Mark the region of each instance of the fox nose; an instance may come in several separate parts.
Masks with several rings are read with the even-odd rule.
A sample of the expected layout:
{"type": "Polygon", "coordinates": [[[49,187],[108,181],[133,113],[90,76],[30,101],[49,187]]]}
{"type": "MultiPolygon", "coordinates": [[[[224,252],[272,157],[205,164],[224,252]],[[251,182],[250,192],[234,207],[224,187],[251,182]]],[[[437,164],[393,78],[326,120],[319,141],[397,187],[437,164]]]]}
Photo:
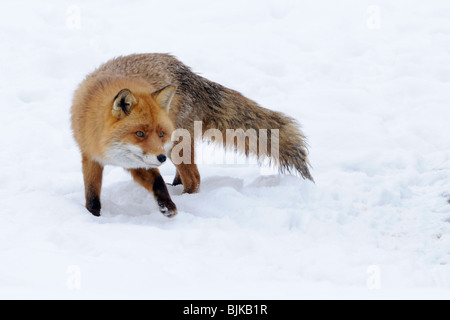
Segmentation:
{"type": "Polygon", "coordinates": [[[164,163],[166,161],[167,157],[165,155],[161,154],[157,156],[158,161],[161,161],[159,162],[164,163]]]}

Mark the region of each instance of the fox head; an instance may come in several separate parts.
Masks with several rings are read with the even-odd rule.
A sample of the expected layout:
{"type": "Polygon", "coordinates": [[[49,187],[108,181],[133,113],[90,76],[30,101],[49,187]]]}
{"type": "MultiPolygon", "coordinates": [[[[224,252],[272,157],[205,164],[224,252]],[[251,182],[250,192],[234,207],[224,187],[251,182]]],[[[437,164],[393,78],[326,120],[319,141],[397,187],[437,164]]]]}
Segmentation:
{"type": "Polygon", "coordinates": [[[158,167],[167,160],[166,153],[171,146],[171,136],[174,129],[173,124],[169,117],[169,109],[175,94],[176,88],[169,85],[153,93],[138,91],[133,92],[129,89],[125,88],[120,90],[114,98],[111,106],[108,124],[104,130],[111,131],[103,137],[109,137],[102,143],[105,147],[104,151],[104,155],[100,161],[106,164],[120,166],[127,169],[145,168],[146,169],[158,167]]]}

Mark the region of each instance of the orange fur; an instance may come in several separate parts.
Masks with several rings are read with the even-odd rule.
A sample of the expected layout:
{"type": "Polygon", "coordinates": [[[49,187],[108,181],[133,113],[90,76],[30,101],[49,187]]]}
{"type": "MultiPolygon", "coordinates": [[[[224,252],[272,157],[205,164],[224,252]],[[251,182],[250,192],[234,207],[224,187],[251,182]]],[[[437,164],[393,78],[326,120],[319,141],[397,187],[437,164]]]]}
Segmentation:
{"type": "Polygon", "coordinates": [[[176,212],[175,206],[171,201],[166,188],[160,184],[162,179],[156,168],[166,159],[164,146],[171,142],[171,136],[174,129],[173,124],[168,115],[168,110],[176,88],[168,87],[158,91],[144,80],[112,75],[111,76],[89,77],[83,82],[75,93],[72,108],[72,126],[75,138],[80,148],[83,158],[83,171],[85,183],[86,201],[86,207],[95,215],[100,215],[100,194],[103,166],[108,164],[119,165],[131,171],[136,181],[153,193],[160,206],[162,212],[169,216],[173,216],[176,212]],[[142,178],[149,175],[152,179],[142,178]],[[149,172],[144,175],[143,171],[149,172]]]}
{"type": "Polygon", "coordinates": [[[146,152],[156,153],[158,148],[164,154],[163,145],[168,142],[174,129],[173,125],[166,112],[161,109],[150,94],[156,90],[149,84],[142,80],[124,77],[95,77],[86,79],[75,93],[72,108],[72,126],[75,139],[79,144],[83,154],[101,159],[104,155],[106,149],[110,143],[116,139],[133,140],[137,142],[136,136],[125,133],[132,133],[139,129],[146,130],[151,134],[151,139],[141,144],[146,152]],[[114,97],[124,88],[128,88],[138,100],[130,115],[122,119],[118,120],[111,112],[114,97]],[[155,139],[158,129],[165,129],[165,135],[163,139],[155,139]]]}
{"type": "MultiPolygon", "coordinates": [[[[198,75],[173,56],[166,54],[135,54],[113,59],[103,64],[83,81],[75,94],[72,110],[72,125],[75,138],[82,152],[86,194],[86,206],[95,216],[100,213],[99,197],[101,185],[101,174],[105,164],[119,165],[131,171],[134,179],[154,194],[163,211],[177,212],[167,192],[162,186],[161,178],[151,159],[145,157],[146,162],[142,164],[138,153],[149,154],[154,158],[159,154],[164,154],[162,147],[169,142],[173,128],[183,129],[190,134],[190,156],[186,150],[186,156],[191,162],[176,164],[177,170],[173,185],[183,184],[185,193],[198,192],[200,184],[200,175],[194,160],[196,139],[194,124],[199,121],[202,125],[202,134],[209,129],[216,129],[225,137],[229,129],[241,129],[246,132],[257,132],[262,129],[279,131],[279,154],[272,152],[272,142],[277,143],[272,136],[267,136],[254,144],[240,144],[232,137],[233,144],[225,146],[247,156],[256,156],[260,163],[267,162],[277,166],[281,172],[289,172],[300,174],[303,178],[313,180],[310,169],[306,139],[296,120],[282,113],[263,108],[254,101],[245,97],[237,91],[225,87],[198,75]],[[137,130],[145,133],[145,141],[136,136],[137,130]],[[166,133],[163,139],[159,138],[158,133],[162,130],[166,133]]],[[[175,140],[172,151],[181,144],[175,140]]],[[[179,155],[183,156],[184,149],[179,155]]]]}

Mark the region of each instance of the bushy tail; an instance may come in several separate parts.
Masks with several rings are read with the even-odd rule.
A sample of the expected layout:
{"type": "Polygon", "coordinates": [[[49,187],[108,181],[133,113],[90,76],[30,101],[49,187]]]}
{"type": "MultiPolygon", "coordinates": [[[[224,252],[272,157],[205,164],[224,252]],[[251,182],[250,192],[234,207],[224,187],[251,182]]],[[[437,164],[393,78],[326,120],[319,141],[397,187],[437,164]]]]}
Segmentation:
{"type": "Polygon", "coordinates": [[[205,79],[204,82],[205,89],[210,99],[209,108],[210,113],[206,118],[210,120],[203,123],[208,127],[219,129],[225,137],[227,129],[242,129],[245,131],[249,129],[253,129],[257,132],[261,129],[267,129],[267,153],[261,154],[259,146],[266,141],[261,141],[259,134],[258,137],[258,148],[252,147],[246,143],[244,148],[234,145],[235,150],[249,156],[256,156],[261,162],[268,159],[270,163],[276,165],[281,173],[299,173],[304,179],[308,179],[314,181],[310,173],[310,164],[308,158],[308,152],[306,139],[300,128],[296,120],[279,112],[269,110],[260,106],[255,102],[245,97],[238,92],[224,87],[205,79]],[[271,130],[279,129],[279,152],[278,156],[274,155],[270,153],[272,142],[271,130]]]}

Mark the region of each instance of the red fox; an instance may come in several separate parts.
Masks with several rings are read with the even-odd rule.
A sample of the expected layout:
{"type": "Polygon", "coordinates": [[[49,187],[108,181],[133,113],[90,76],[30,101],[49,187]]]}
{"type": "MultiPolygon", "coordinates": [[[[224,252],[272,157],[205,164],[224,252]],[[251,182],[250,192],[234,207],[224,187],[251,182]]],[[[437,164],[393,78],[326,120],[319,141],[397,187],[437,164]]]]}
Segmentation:
{"type": "MultiPolygon", "coordinates": [[[[207,130],[214,129],[224,133],[229,129],[264,129],[279,130],[279,153],[277,159],[268,154],[256,155],[257,150],[246,145],[242,146],[235,145],[235,150],[249,156],[267,157],[278,166],[280,172],[298,172],[303,178],[313,180],[309,170],[308,152],[304,136],[295,120],[278,112],[265,109],[236,91],[229,89],[195,74],[191,69],[169,54],[133,54],[108,61],[86,77],[75,92],[71,112],[74,137],[81,150],[86,202],[86,207],[94,216],[99,216],[101,208],[100,197],[103,168],[106,164],[120,166],[130,171],[135,181],[152,193],[159,205],[161,212],[168,217],[176,215],[177,209],[157,168],[172,156],[171,152],[178,142],[171,142],[171,136],[174,129],[185,129],[194,137],[194,123],[200,120],[203,133],[207,130]]],[[[191,150],[190,161],[175,163],[177,170],[173,185],[183,184],[185,193],[193,193],[198,191],[200,184],[200,175],[194,160],[194,138],[190,140],[191,150]]]]}

